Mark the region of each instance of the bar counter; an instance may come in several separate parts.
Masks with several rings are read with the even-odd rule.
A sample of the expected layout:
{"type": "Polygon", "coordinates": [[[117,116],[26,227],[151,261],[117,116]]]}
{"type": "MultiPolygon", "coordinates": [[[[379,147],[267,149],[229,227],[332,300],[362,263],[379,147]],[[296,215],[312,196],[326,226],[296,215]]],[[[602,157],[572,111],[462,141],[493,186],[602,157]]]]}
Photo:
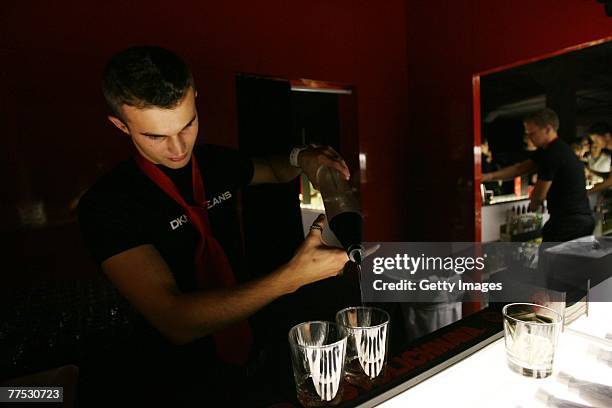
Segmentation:
{"type": "MultiPolygon", "coordinates": [[[[583,315],[567,326],[561,334],[556,352],[553,375],[544,379],[535,379],[522,376],[514,372],[507,366],[503,336],[486,347],[427,380],[381,404],[381,408],[438,406],[469,407],[521,407],[546,406],[540,402],[536,402],[535,393],[541,388],[558,398],[589,405],[575,393],[569,392],[566,386],[558,381],[559,372],[564,371],[575,377],[601,383],[612,386],[612,368],[588,355],[587,351],[591,345],[612,349],[612,340],[606,340],[605,335],[612,332],[612,302],[591,302],[588,315],[583,315]]],[[[591,291],[607,291],[608,297],[612,290],[612,278],[595,287],[591,291]]]]}
{"type": "MultiPolygon", "coordinates": [[[[537,379],[520,376],[507,366],[503,332],[501,308],[487,308],[428,335],[409,345],[404,352],[389,358],[388,372],[384,384],[369,390],[360,389],[345,383],[343,402],[338,407],[368,407],[379,406],[383,408],[408,407],[437,407],[442,406],[465,407],[529,407],[546,405],[536,401],[536,392],[541,388],[556,397],[587,405],[577,394],[571,392],[558,379],[559,372],[563,371],[574,377],[612,386],[612,368],[586,352],[593,345],[612,351],[612,340],[604,337],[612,332],[612,302],[590,302],[588,306],[588,314],[583,314],[565,327],[560,335],[555,355],[553,374],[545,379],[537,379]]],[[[607,299],[612,293],[612,277],[591,289],[592,298],[607,299]]],[[[272,405],[276,407],[300,407],[294,398],[290,401],[272,405]]]]}

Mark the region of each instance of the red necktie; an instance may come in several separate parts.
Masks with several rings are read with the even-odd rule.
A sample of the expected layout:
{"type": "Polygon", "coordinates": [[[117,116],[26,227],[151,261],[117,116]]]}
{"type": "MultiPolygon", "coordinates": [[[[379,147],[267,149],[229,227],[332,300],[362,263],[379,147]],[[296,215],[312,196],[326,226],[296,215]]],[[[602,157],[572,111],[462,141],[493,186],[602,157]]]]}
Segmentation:
{"type": "MultiPolygon", "coordinates": [[[[159,168],[139,154],[135,154],[135,159],[138,166],[154,183],[184,209],[194,228],[198,231],[200,238],[197,244],[194,259],[198,286],[203,289],[234,286],[236,281],[229,262],[220,244],[213,236],[208,219],[207,204],[202,177],[194,154],[191,158],[193,195],[196,205],[191,206],[184,200],[175,184],[159,168]]],[[[252,340],[252,336],[249,324],[246,320],[232,325],[213,333],[213,337],[218,355],[222,361],[232,364],[239,364],[243,365],[247,362],[252,340]]]]}

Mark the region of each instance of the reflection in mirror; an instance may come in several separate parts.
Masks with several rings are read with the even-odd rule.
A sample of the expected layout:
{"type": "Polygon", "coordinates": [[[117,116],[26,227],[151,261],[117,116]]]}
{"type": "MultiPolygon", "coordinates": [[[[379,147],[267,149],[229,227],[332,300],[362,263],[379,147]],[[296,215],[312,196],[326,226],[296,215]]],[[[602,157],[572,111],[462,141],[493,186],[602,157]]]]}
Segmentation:
{"type": "MultiPolygon", "coordinates": [[[[583,167],[585,187],[594,193],[588,195],[590,208],[596,220],[595,235],[601,235],[612,232],[606,221],[606,215],[610,208],[609,193],[605,193],[610,171],[610,151],[612,145],[609,126],[612,101],[612,73],[609,69],[612,58],[612,43],[604,42],[588,47],[577,47],[574,51],[557,54],[552,57],[493,71],[480,75],[480,119],[481,171],[485,179],[481,186],[482,207],[481,236],[482,241],[511,240],[529,241],[541,237],[543,226],[550,216],[550,202],[544,202],[539,212],[529,210],[529,204],[538,180],[537,166],[505,180],[491,180],[486,177],[501,169],[529,161],[536,162],[540,152],[546,150],[533,145],[524,128],[523,120],[526,115],[544,108],[549,108],[556,112],[559,118],[558,136],[571,150],[583,167]]],[[[552,193],[561,189],[561,181],[552,184],[552,193]]]]}
{"type": "Polygon", "coordinates": [[[530,302],[541,304],[555,303],[571,317],[573,306],[588,299],[589,288],[609,278],[612,273],[612,253],[609,249],[612,231],[608,214],[612,208],[610,166],[610,107],[612,103],[612,73],[609,69],[612,59],[612,44],[609,39],[554,53],[547,58],[537,59],[474,76],[475,116],[475,156],[475,175],[481,198],[475,202],[476,232],[494,266],[486,271],[487,279],[515,290],[514,296],[523,296],[531,291],[534,295],[530,302]]]}

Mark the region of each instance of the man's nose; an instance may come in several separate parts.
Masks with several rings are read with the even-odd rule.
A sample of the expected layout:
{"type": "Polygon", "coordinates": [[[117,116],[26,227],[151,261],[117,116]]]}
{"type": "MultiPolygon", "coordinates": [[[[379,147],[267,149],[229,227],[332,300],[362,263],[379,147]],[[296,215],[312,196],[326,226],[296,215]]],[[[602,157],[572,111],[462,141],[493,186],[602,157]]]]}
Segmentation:
{"type": "Polygon", "coordinates": [[[168,138],[168,149],[171,154],[175,156],[181,156],[185,154],[186,152],[186,144],[181,135],[179,135],[181,134],[168,138]]]}

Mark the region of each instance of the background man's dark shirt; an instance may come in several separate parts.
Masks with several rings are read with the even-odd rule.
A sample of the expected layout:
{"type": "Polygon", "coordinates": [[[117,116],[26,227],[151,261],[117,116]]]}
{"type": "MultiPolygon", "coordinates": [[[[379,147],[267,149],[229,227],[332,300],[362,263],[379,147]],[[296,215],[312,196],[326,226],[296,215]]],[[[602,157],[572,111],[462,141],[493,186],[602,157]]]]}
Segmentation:
{"type": "Polygon", "coordinates": [[[538,149],[533,157],[538,167],[538,179],[544,181],[553,181],[547,195],[547,206],[552,218],[577,215],[590,215],[591,213],[586,192],[584,166],[578,159],[570,147],[563,141],[557,138],[544,149],[538,149]]]}

